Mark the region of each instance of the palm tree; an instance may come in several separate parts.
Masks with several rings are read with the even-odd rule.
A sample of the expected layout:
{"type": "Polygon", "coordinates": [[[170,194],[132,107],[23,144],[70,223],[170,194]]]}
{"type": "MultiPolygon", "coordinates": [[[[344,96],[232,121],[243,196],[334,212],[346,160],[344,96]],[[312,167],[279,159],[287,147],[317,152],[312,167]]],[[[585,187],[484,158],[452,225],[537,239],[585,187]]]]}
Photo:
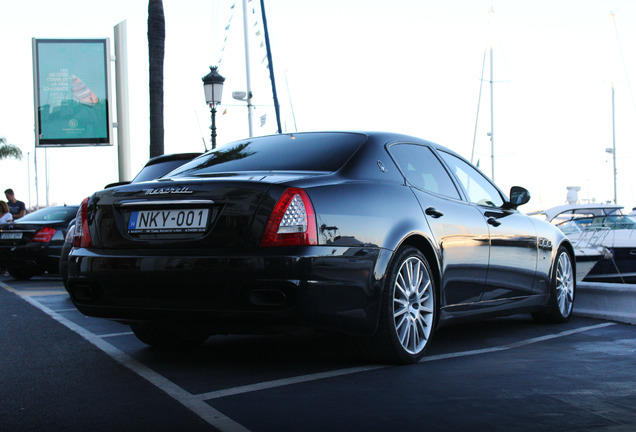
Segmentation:
{"type": "Polygon", "coordinates": [[[150,127],[150,158],[164,154],[164,146],[163,91],[163,72],[165,45],[165,20],[162,0],[149,0],[148,13],[148,25],[149,65],[150,127]]]}
{"type": "Polygon", "coordinates": [[[5,137],[0,137],[0,159],[13,158],[18,159],[22,159],[22,152],[17,146],[8,143],[5,137]]]}

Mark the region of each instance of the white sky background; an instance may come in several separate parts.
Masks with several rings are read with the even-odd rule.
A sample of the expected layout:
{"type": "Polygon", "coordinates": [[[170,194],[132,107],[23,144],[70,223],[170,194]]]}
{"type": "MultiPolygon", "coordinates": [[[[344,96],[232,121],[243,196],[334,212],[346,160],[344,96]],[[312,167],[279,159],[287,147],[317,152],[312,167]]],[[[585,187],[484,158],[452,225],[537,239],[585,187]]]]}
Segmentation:
{"type": "MultiPolygon", "coordinates": [[[[612,146],[611,81],[615,80],[618,201],[628,209],[636,205],[636,184],[632,168],[636,162],[636,101],[636,39],[636,3],[632,0],[392,0],[265,0],[284,130],[294,131],[289,93],[299,131],[348,129],[393,131],[418,136],[446,146],[471,159],[483,56],[488,38],[489,7],[494,6],[495,181],[506,193],[513,184],[528,187],[533,197],[524,212],[565,203],[566,186],[581,185],[580,199],[613,200],[612,157],[604,150],[612,146]],[[610,12],[616,13],[617,39],[610,12]]],[[[11,186],[27,205],[35,206],[33,84],[31,38],[110,38],[113,47],[113,26],[126,19],[128,28],[129,74],[133,175],[143,166],[149,155],[147,17],[147,0],[28,0],[20,1],[0,0],[0,135],[23,150],[23,161],[0,160],[0,191],[11,186]]],[[[223,100],[217,115],[218,145],[248,136],[246,108],[230,97],[233,90],[246,90],[241,1],[237,2],[229,33],[224,31],[234,0],[163,0],[166,18],[165,93],[165,153],[203,151],[202,136],[209,148],[210,114],[204,100],[202,78],[213,64],[226,79],[223,100]],[[220,64],[224,36],[229,36],[220,64]]],[[[50,148],[46,151],[50,204],[75,203],[118,178],[117,147],[101,148],[50,148]]],[[[252,88],[255,98],[254,135],[271,134],[276,129],[269,81],[254,23],[262,23],[257,0],[255,16],[249,13],[252,88]],[[259,118],[267,113],[267,123],[261,128],[259,118]]],[[[490,88],[484,82],[475,156],[484,172],[490,176],[490,88]]],[[[38,149],[39,204],[46,204],[45,150],[38,149]]],[[[488,62],[484,78],[489,80],[488,62]]]]}

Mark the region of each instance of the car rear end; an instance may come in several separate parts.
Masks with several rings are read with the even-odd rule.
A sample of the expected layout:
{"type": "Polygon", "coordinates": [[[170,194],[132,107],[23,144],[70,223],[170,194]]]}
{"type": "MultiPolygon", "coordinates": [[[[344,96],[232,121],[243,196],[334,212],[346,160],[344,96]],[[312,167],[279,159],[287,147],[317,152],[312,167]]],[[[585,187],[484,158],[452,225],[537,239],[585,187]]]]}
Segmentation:
{"type": "MultiPolygon", "coordinates": [[[[291,154],[298,142],[286,142],[274,153],[269,146],[276,146],[283,140],[304,140],[301,134],[259,140],[260,146],[238,144],[217,152],[210,160],[200,158],[179,169],[167,179],[100,191],[84,201],[78,213],[74,245],[69,262],[69,292],[74,303],[84,314],[127,321],[192,322],[218,332],[252,331],[263,328],[310,327],[366,334],[376,325],[373,310],[378,307],[369,297],[369,286],[373,284],[373,268],[380,252],[378,248],[337,247],[318,243],[318,217],[311,197],[313,184],[327,185],[337,179],[336,171],[360,148],[366,137],[356,134],[325,134],[323,139],[337,141],[346,148],[329,153],[335,161],[327,165],[299,160],[313,157],[303,151],[291,154]],[[292,161],[268,164],[269,151],[280,159],[285,150],[292,161]]],[[[304,142],[310,148],[320,143],[304,142]]]]}
{"type": "Polygon", "coordinates": [[[17,221],[0,226],[0,266],[7,268],[10,274],[17,279],[26,279],[45,272],[57,273],[59,268],[59,259],[66,232],[66,226],[70,217],[76,212],[77,206],[62,206],[42,209],[28,215],[17,221]]]}

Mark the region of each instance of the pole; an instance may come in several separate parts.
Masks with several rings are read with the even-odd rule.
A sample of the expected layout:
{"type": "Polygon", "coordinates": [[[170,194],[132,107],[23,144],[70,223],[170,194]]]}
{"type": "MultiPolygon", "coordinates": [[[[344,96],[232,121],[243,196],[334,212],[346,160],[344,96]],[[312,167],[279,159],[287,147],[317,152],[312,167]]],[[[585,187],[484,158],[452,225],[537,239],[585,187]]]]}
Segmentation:
{"type": "Polygon", "coordinates": [[[491,102],[490,106],[491,110],[491,131],[490,135],[491,143],[491,167],[492,171],[491,180],[495,183],[495,163],[494,140],[494,83],[493,60],[493,51],[492,44],[491,42],[490,51],[490,96],[491,102]]]}
{"type": "Polygon", "coordinates": [[[117,135],[118,151],[119,181],[127,181],[132,179],[131,169],[130,122],[128,75],[127,46],[127,24],[125,20],[115,26],[114,31],[115,61],[116,89],[117,111],[117,135]]]}
{"type": "Polygon", "coordinates": [[[612,133],[613,145],[612,149],[613,161],[613,172],[614,194],[614,204],[617,204],[617,179],[616,156],[616,141],[615,118],[615,92],[614,83],[612,82],[611,90],[612,94],[612,133]]]}
{"type": "Polygon", "coordinates": [[[289,87],[287,75],[287,71],[285,71],[285,79],[290,105],[294,126],[295,132],[298,132],[293,105],[289,87]]]}
{"type": "Polygon", "coordinates": [[[273,96],[278,130],[278,134],[282,133],[281,121],[280,116],[280,107],[277,94],[274,73],[272,56],[266,17],[264,2],[264,0],[259,1],[261,5],[261,9],[264,31],[264,36],[266,47],[267,57],[273,96]]]}
{"type": "Polygon", "coordinates": [[[216,109],[214,103],[212,103],[211,105],[210,103],[211,113],[211,146],[213,151],[216,147],[216,138],[217,136],[215,122],[216,109]]]}
{"type": "Polygon", "coordinates": [[[49,163],[48,156],[48,150],[46,146],[44,150],[45,152],[45,185],[46,203],[46,207],[49,207],[49,182],[48,161],[49,163]]]}
{"type": "Polygon", "coordinates": [[[248,125],[249,137],[253,137],[252,120],[252,97],[251,84],[249,50],[248,21],[247,23],[247,0],[242,0],[243,10],[243,23],[244,31],[245,53],[246,75],[246,82],[248,117],[248,125]]]}
{"type": "Polygon", "coordinates": [[[30,176],[30,152],[27,152],[27,176],[28,196],[28,209],[30,209],[31,205],[31,195],[30,176]]]}
{"type": "Polygon", "coordinates": [[[34,167],[35,185],[36,205],[36,210],[40,209],[39,208],[39,191],[38,180],[37,159],[37,146],[34,146],[34,167]]]}

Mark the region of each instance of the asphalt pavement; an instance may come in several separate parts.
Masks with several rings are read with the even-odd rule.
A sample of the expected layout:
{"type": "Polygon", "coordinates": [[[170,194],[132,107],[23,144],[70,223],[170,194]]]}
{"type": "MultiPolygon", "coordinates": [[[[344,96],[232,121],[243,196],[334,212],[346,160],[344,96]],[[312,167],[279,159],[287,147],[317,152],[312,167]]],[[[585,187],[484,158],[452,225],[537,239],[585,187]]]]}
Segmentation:
{"type": "Polygon", "coordinates": [[[575,316],[566,324],[535,324],[528,314],[438,329],[427,354],[419,364],[399,367],[370,363],[353,338],[324,335],[316,337],[267,336],[213,336],[199,348],[172,353],[148,347],[135,338],[128,327],[115,322],[82,316],[73,306],[58,277],[38,277],[26,282],[0,277],[0,431],[154,431],[293,432],[475,431],[506,432],[517,431],[636,432],[636,326],[618,322],[575,316]]]}
{"type": "Polygon", "coordinates": [[[217,430],[185,407],[127,368],[121,365],[79,335],[51,318],[13,293],[0,288],[0,432],[55,431],[197,431],[213,431],[217,430]]]}

